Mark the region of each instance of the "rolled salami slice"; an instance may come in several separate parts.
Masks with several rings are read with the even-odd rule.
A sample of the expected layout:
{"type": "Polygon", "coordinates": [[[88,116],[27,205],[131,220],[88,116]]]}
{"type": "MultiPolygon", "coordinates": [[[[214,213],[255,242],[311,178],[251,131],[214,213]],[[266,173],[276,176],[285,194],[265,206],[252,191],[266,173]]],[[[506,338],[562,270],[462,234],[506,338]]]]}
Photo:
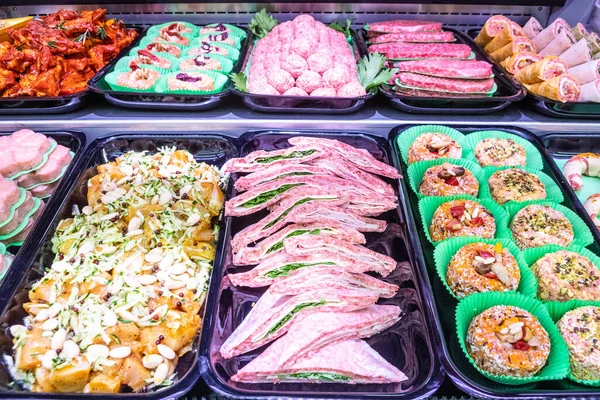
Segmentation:
{"type": "Polygon", "coordinates": [[[582,64],[586,63],[592,60],[592,57],[588,42],[585,38],[581,38],[576,44],[572,46],[564,52],[559,56],[566,64],[569,67],[573,67],[582,64]]]}
{"type": "Polygon", "coordinates": [[[500,15],[494,15],[487,20],[482,29],[478,35],[474,40],[477,46],[481,48],[485,47],[497,34],[501,32],[504,28],[510,21],[507,17],[500,15]]]}
{"type": "Polygon", "coordinates": [[[534,51],[534,46],[530,39],[523,37],[516,37],[512,42],[490,54],[490,56],[496,63],[500,63],[507,58],[518,52],[523,51],[534,51]]]}
{"type": "Polygon", "coordinates": [[[432,32],[396,33],[384,34],[370,40],[369,41],[370,44],[397,43],[397,42],[414,43],[432,43],[453,42],[455,39],[453,32],[436,32],[430,31],[432,32]]]}
{"type": "Polygon", "coordinates": [[[585,84],[581,86],[581,91],[577,100],[579,102],[600,102],[600,93],[599,89],[600,85],[600,80],[596,80],[585,84]]]}
{"type": "Polygon", "coordinates": [[[529,39],[534,39],[543,29],[542,25],[539,22],[535,17],[531,17],[523,27],[523,29],[526,35],[529,39]]]}
{"type": "Polygon", "coordinates": [[[568,69],[567,73],[571,75],[582,85],[595,81],[600,79],[600,60],[594,60],[568,69]]]}
{"type": "Polygon", "coordinates": [[[570,30],[570,27],[566,21],[561,18],[559,18],[552,23],[539,33],[533,40],[535,48],[538,53],[543,49],[553,40],[554,40],[559,33],[565,30],[570,30]]]}
{"type": "Polygon", "coordinates": [[[497,50],[500,49],[516,39],[518,37],[526,37],[525,33],[519,25],[512,21],[510,21],[496,37],[484,47],[484,51],[489,54],[491,54],[497,50]]]}
{"type": "Polygon", "coordinates": [[[542,50],[538,53],[543,56],[558,56],[567,50],[573,45],[575,44],[575,39],[573,35],[567,30],[563,30],[542,50]]]}
{"type": "Polygon", "coordinates": [[[586,29],[582,23],[577,23],[577,25],[571,29],[571,33],[574,35],[575,39],[579,41],[580,40],[587,37],[589,33],[586,29]]]}
{"type": "Polygon", "coordinates": [[[529,91],[539,96],[562,102],[574,102],[578,99],[581,89],[580,84],[571,75],[565,74],[540,83],[529,85],[525,85],[529,91]]]}
{"type": "Polygon", "coordinates": [[[514,74],[526,67],[536,62],[541,61],[543,57],[534,52],[526,51],[521,51],[514,54],[508,58],[501,62],[501,64],[509,73],[514,74]]]}
{"type": "Polygon", "coordinates": [[[523,84],[533,84],[545,81],[567,73],[567,66],[564,61],[557,57],[553,56],[549,56],[544,59],[536,63],[532,64],[516,73],[514,78],[523,84]]]}

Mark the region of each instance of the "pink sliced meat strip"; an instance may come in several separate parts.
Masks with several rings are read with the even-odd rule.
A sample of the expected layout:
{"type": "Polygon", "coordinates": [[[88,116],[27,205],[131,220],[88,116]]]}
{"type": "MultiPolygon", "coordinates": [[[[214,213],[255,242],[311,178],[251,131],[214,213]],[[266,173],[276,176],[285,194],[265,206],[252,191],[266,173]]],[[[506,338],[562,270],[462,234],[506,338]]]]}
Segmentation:
{"type": "Polygon", "coordinates": [[[442,30],[442,23],[440,22],[425,21],[419,20],[395,20],[389,21],[377,22],[369,24],[369,31],[384,32],[390,33],[409,32],[436,31],[438,32],[442,30]]]}
{"type": "Polygon", "coordinates": [[[470,57],[471,53],[471,49],[468,45],[462,44],[452,44],[446,43],[442,44],[434,43],[421,44],[415,43],[404,43],[400,44],[397,43],[393,44],[383,44],[373,45],[369,47],[369,53],[379,52],[386,55],[387,59],[411,59],[430,58],[435,57],[453,59],[466,59],[470,57]]]}
{"type": "MultiPolygon", "coordinates": [[[[397,63],[396,67],[399,72],[410,72],[422,74],[433,75],[450,78],[469,78],[486,79],[490,77],[492,73],[492,65],[486,61],[464,60],[417,60],[413,61],[405,61],[397,63]]],[[[393,77],[390,83],[394,83],[395,77],[393,77]]]]}
{"type": "Polygon", "coordinates": [[[399,73],[396,78],[399,83],[405,86],[419,89],[465,93],[486,93],[492,90],[494,83],[494,79],[473,80],[453,79],[434,77],[411,73],[399,73]]]}
{"type": "Polygon", "coordinates": [[[9,216],[11,212],[11,208],[19,199],[21,195],[21,192],[15,182],[4,178],[0,174],[0,223],[4,222],[9,216]]]}
{"type": "Polygon", "coordinates": [[[48,160],[44,166],[38,170],[32,172],[24,175],[16,179],[17,182],[20,187],[27,188],[37,184],[47,182],[55,179],[60,176],[64,167],[72,161],[72,157],[68,148],[61,145],[57,145],[53,152],[49,155],[48,160]]]}
{"type": "Polygon", "coordinates": [[[31,193],[26,191],[26,197],[24,202],[16,210],[12,220],[5,225],[0,228],[0,235],[5,235],[9,233],[14,231],[23,221],[27,213],[29,213],[33,208],[35,204],[31,193]]]}
{"type": "Polygon", "coordinates": [[[373,44],[401,42],[412,43],[420,43],[443,42],[453,42],[455,38],[453,32],[417,32],[413,33],[397,33],[383,34],[369,41],[373,44]]]}

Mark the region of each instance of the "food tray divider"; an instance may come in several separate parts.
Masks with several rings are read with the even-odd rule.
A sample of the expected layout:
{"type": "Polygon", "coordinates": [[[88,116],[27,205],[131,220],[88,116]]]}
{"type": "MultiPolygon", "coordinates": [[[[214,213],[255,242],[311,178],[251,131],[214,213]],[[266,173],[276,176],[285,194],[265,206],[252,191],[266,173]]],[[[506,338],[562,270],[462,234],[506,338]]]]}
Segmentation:
{"type": "MultiPolygon", "coordinates": [[[[426,326],[430,326],[432,317],[429,313],[434,303],[427,285],[427,276],[423,266],[417,262],[421,256],[411,244],[415,236],[405,224],[407,217],[401,209],[410,210],[406,205],[406,189],[403,184],[398,191],[399,207],[385,214],[387,222],[398,224],[402,231],[394,242],[384,242],[387,249],[396,249],[393,255],[403,257],[397,269],[387,280],[400,284],[399,294],[393,299],[385,301],[385,304],[396,304],[403,296],[412,298],[406,303],[402,302],[402,317],[399,324],[404,320],[412,321],[412,329],[421,333],[404,338],[419,337],[419,343],[413,342],[410,349],[402,349],[406,357],[413,357],[413,362],[420,362],[413,368],[419,368],[418,381],[400,391],[389,391],[393,384],[350,385],[334,383],[311,384],[307,383],[265,384],[241,384],[232,382],[229,377],[263,350],[263,348],[225,361],[218,354],[225,328],[228,336],[232,331],[232,317],[238,324],[265,290],[231,288],[224,274],[231,263],[230,243],[233,233],[242,227],[241,218],[227,217],[225,226],[226,244],[218,258],[223,262],[216,265],[207,303],[209,308],[203,326],[200,368],[202,377],[209,387],[219,395],[231,398],[339,398],[352,399],[399,398],[399,396],[410,398],[426,398],[437,390],[443,380],[444,374],[436,355],[437,339],[426,326]],[[391,246],[397,243],[400,238],[404,240],[401,246],[391,246]],[[428,358],[424,360],[414,354],[421,350],[420,356],[428,358]],[[409,317],[406,312],[419,315],[409,317]]],[[[366,148],[379,158],[391,163],[389,148],[385,139],[360,132],[310,131],[248,131],[240,137],[240,156],[259,149],[268,150],[287,147],[287,139],[294,136],[316,136],[340,140],[355,146],[366,148]]],[[[385,336],[392,333],[393,327],[367,340],[383,356],[390,359],[398,350],[381,351],[382,346],[377,346],[377,339],[386,344],[385,336]]],[[[380,234],[367,234],[367,247],[378,239],[380,234]]],[[[234,186],[230,184],[229,198],[235,195],[234,186]]],[[[396,182],[389,182],[397,188],[396,182]]],[[[240,271],[245,267],[236,267],[240,271]]]]}
{"type": "MultiPolygon", "coordinates": [[[[393,107],[401,111],[415,114],[446,115],[462,114],[467,115],[478,115],[494,113],[504,109],[514,102],[522,100],[525,95],[524,91],[521,87],[516,85],[492,62],[481,51],[475,44],[471,38],[462,32],[452,28],[444,27],[445,31],[453,32],[456,38],[455,44],[467,44],[475,54],[475,60],[488,61],[493,65],[492,69],[498,89],[494,95],[489,97],[467,98],[437,97],[419,97],[400,94],[382,84],[380,90],[382,95],[386,97],[393,107]]],[[[362,28],[358,34],[364,42],[366,38],[366,32],[362,28]]]]}
{"type": "MultiPolygon", "coordinates": [[[[12,354],[12,339],[9,332],[9,326],[20,322],[26,314],[22,306],[28,299],[28,289],[42,275],[44,268],[50,266],[54,257],[52,250],[51,239],[58,224],[62,219],[70,217],[73,205],[78,205],[80,209],[87,204],[87,181],[96,174],[96,166],[113,160],[130,150],[143,151],[143,150],[156,151],[158,147],[175,145],[180,149],[188,150],[194,155],[196,160],[221,167],[226,160],[237,156],[238,152],[235,139],[227,136],[202,132],[192,133],[139,133],[118,134],[93,141],[72,165],[68,178],[62,181],[46,207],[42,216],[23,245],[23,250],[15,258],[11,267],[0,285],[0,354],[12,354]]],[[[127,399],[152,399],[177,398],[186,394],[199,379],[198,356],[200,349],[200,329],[190,351],[180,359],[176,369],[180,378],[172,385],[157,391],[144,393],[94,394],[85,393],[85,396],[104,400],[127,399]]],[[[84,396],[80,393],[34,393],[7,387],[13,379],[8,372],[6,363],[0,358],[0,398],[28,398],[69,400],[80,399],[84,396]]],[[[222,217],[220,221],[220,235],[216,251],[218,255],[223,245],[224,222],[222,217]]],[[[206,304],[201,308],[201,313],[205,313],[206,304]]],[[[215,264],[220,262],[216,257],[215,264]]]]}
{"type": "MultiPolygon", "coordinates": [[[[435,272],[433,256],[433,247],[426,239],[423,230],[429,227],[421,227],[421,222],[414,218],[406,224],[417,224],[418,236],[414,238],[413,245],[423,252],[423,257],[419,257],[419,261],[427,264],[420,267],[429,272],[431,281],[430,294],[436,301],[430,306],[434,312],[434,325],[431,329],[436,329],[440,339],[439,356],[447,374],[454,384],[461,390],[476,398],[495,399],[517,398],[522,399],[600,397],[600,390],[566,381],[549,381],[516,386],[504,385],[489,380],[474,369],[461,350],[456,336],[455,321],[455,312],[457,301],[447,291],[435,272]]],[[[540,152],[544,161],[544,172],[556,181],[566,199],[561,203],[574,210],[586,222],[593,234],[596,243],[587,247],[598,254],[600,250],[600,233],[595,227],[571,188],[566,181],[540,139],[525,129],[507,126],[492,126],[478,127],[466,125],[449,125],[466,134],[483,130],[498,130],[517,135],[531,142],[540,152]]],[[[390,144],[394,154],[398,153],[395,145],[396,139],[403,131],[417,125],[402,125],[392,129],[389,136],[390,144]]],[[[412,216],[418,216],[418,198],[412,191],[407,202],[412,210],[412,216]]],[[[393,158],[401,173],[405,176],[407,168],[397,155],[393,158]]]]}
{"type": "MultiPolygon", "coordinates": [[[[269,113],[298,114],[314,114],[335,115],[355,113],[364,107],[366,101],[372,99],[377,94],[377,89],[373,88],[366,95],[354,98],[288,96],[278,95],[270,95],[254,94],[240,91],[233,87],[231,90],[235,95],[242,97],[245,105],[249,108],[255,111],[269,113]]],[[[355,31],[351,30],[355,53],[359,58],[367,54],[366,48],[355,31]]],[[[251,60],[252,51],[255,43],[253,42],[245,57],[241,71],[246,71],[248,62],[251,60]]]]}
{"type": "MultiPolygon", "coordinates": [[[[151,110],[176,111],[203,111],[213,109],[221,105],[230,94],[233,85],[231,80],[226,84],[222,92],[208,95],[203,94],[191,95],[177,95],[169,93],[127,92],[114,90],[105,82],[104,77],[112,72],[118,61],[123,57],[128,56],[129,51],[111,61],[104,73],[97,75],[88,82],[88,86],[91,91],[101,94],[107,101],[116,106],[125,108],[151,110]]],[[[243,42],[240,51],[240,57],[234,66],[233,73],[238,72],[242,66],[252,38],[252,33],[245,29],[247,35],[243,42]]],[[[136,45],[147,35],[149,29],[145,29],[139,36],[136,45]]]]}

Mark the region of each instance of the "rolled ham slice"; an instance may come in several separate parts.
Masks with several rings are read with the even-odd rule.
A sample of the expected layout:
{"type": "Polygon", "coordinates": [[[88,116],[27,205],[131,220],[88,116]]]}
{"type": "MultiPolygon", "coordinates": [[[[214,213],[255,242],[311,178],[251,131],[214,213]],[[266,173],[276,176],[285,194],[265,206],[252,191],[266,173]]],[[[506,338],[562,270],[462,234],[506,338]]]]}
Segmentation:
{"type": "Polygon", "coordinates": [[[586,38],[590,47],[591,53],[594,55],[600,53],[600,39],[596,33],[592,31],[586,38]]]}
{"type": "Polygon", "coordinates": [[[600,60],[594,60],[568,69],[567,73],[571,75],[582,85],[586,84],[600,79],[600,60]]]}
{"type": "Polygon", "coordinates": [[[394,20],[392,21],[387,21],[377,22],[369,24],[369,31],[387,33],[416,32],[433,31],[440,32],[442,29],[442,23],[438,22],[414,20],[394,20]]]}
{"type": "Polygon", "coordinates": [[[589,33],[586,29],[582,23],[577,23],[576,26],[571,29],[571,33],[574,35],[575,39],[579,41],[579,40],[584,39],[589,35],[589,33]]]}
{"type": "Polygon", "coordinates": [[[512,55],[521,51],[534,51],[534,46],[530,39],[523,37],[516,37],[512,42],[490,54],[490,57],[497,63],[499,63],[512,55]]]}
{"type": "Polygon", "coordinates": [[[540,61],[544,58],[536,53],[528,51],[522,51],[512,55],[508,58],[501,62],[501,64],[509,73],[514,74],[526,67],[536,62],[540,61]]]}
{"type": "Polygon", "coordinates": [[[453,32],[416,32],[414,33],[393,33],[381,35],[369,41],[369,43],[373,44],[394,43],[398,42],[413,43],[419,43],[452,42],[456,39],[453,32]]]}
{"type": "Polygon", "coordinates": [[[514,78],[523,84],[533,84],[545,81],[567,73],[567,66],[564,61],[557,57],[549,56],[539,62],[532,64],[516,73],[514,78]]]}
{"type": "Polygon", "coordinates": [[[505,46],[516,39],[518,37],[526,37],[525,33],[519,25],[512,21],[510,21],[498,35],[490,42],[484,47],[484,51],[489,54],[491,54],[505,46]]]}
{"type": "Polygon", "coordinates": [[[585,38],[582,38],[574,45],[564,52],[559,56],[567,65],[569,67],[573,67],[582,64],[586,63],[592,60],[592,57],[588,42],[585,38]]]}
{"type": "Polygon", "coordinates": [[[575,43],[575,39],[570,32],[566,30],[562,30],[543,50],[539,52],[540,55],[545,56],[558,56],[570,48],[575,43]]]}
{"type": "Polygon", "coordinates": [[[531,17],[523,27],[523,30],[528,38],[530,39],[534,39],[543,29],[542,25],[539,22],[535,17],[531,17]]]}
{"type": "Polygon", "coordinates": [[[581,86],[581,91],[577,100],[579,102],[600,102],[600,80],[596,80],[585,84],[581,86]]]}
{"type": "Polygon", "coordinates": [[[399,72],[410,72],[434,76],[450,78],[488,79],[492,74],[492,65],[486,61],[464,60],[418,60],[416,61],[407,61],[399,63],[397,67],[399,72]]]}
{"type": "Polygon", "coordinates": [[[396,82],[404,86],[425,90],[460,93],[488,93],[493,89],[494,83],[494,78],[478,80],[454,79],[433,77],[410,73],[398,73],[396,82]]]}
{"type": "Polygon", "coordinates": [[[565,30],[569,31],[570,27],[566,21],[561,18],[559,18],[539,33],[533,40],[535,48],[538,53],[545,48],[548,44],[554,40],[559,33],[565,30]]]}
{"type": "Polygon", "coordinates": [[[478,35],[474,40],[478,47],[483,48],[499,34],[510,21],[507,17],[500,15],[494,15],[487,20],[482,29],[478,35]]]}
{"type": "Polygon", "coordinates": [[[574,102],[578,99],[581,89],[581,87],[577,80],[570,75],[565,74],[540,83],[529,85],[525,85],[528,90],[536,95],[548,98],[556,101],[565,102],[574,102]]]}

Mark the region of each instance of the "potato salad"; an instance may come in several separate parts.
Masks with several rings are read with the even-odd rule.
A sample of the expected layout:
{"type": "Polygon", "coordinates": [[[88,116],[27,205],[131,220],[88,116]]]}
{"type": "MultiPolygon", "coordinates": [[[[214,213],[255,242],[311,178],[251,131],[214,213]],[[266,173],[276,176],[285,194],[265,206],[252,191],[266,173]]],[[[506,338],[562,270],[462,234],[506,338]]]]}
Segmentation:
{"type": "Polygon", "coordinates": [[[29,302],[23,305],[28,314],[21,325],[13,325],[10,330],[14,338],[14,358],[8,358],[15,381],[32,391],[55,392],[115,393],[123,390],[141,392],[172,384],[177,379],[176,366],[179,358],[189,351],[201,325],[200,311],[207,293],[218,234],[218,220],[223,206],[225,177],[213,166],[196,162],[190,152],[163,147],[155,153],[129,152],[114,161],[97,167],[98,173],[88,181],[86,206],[79,211],[75,206],[73,217],[61,221],[52,240],[53,263],[29,291],[29,302]]]}

